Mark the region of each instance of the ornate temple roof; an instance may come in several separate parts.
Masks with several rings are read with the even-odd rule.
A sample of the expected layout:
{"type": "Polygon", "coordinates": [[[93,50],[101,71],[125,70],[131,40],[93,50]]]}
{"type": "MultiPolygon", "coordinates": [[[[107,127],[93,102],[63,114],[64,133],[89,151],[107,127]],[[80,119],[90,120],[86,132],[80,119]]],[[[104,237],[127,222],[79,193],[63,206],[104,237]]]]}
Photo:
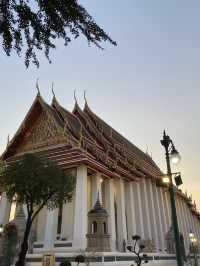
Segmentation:
{"type": "MultiPolygon", "coordinates": [[[[121,177],[127,180],[133,180],[137,181],[142,177],[156,179],[159,184],[160,177],[163,173],[149,155],[143,152],[114,129],[94,113],[90,108],[86,101],[83,111],[76,101],[73,111],[70,112],[61,106],[54,95],[51,105],[46,103],[38,91],[38,93],[31,107],[21,125],[12,139],[8,144],[5,151],[0,158],[8,163],[19,159],[25,152],[41,152],[64,169],[75,167],[81,164],[86,164],[90,168],[101,172],[105,175],[111,178],[121,177]]],[[[177,194],[185,200],[192,209],[200,220],[200,215],[195,206],[186,194],[181,191],[177,190],[177,194]]],[[[97,201],[97,207],[99,206],[97,201]]]]}
{"type": "MultiPolygon", "coordinates": [[[[142,177],[156,178],[162,173],[151,157],[143,152],[120,134],[100,118],[91,110],[86,102],[83,111],[75,101],[74,111],[70,112],[60,105],[54,94],[51,106],[43,100],[39,92],[22,124],[13,138],[8,145],[6,150],[2,156],[2,160],[8,160],[14,156],[26,151],[18,147],[23,147],[31,134],[34,135],[34,141],[36,137],[34,134],[34,126],[37,122],[42,114],[43,112],[48,117],[44,119],[43,123],[47,123],[46,120],[48,119],[49,123],[53,125],[52,130],[50,127],[50,131],[55,130],[55,134],[58,134],[59,143],[64,145],[68,144],[72,148],[79,148],[80,153],[95,163],[105,168],[109,172],[128,179],[136,179],[142,177]]],[[[47,143],[50,150],[53,145],[58,143],[51,143],[50,138],[47,143]]],[[[52,138],[52,132],[48,135],[52,138]]],[[[40,147],[36,145],[35,150],[40,147]]],[[[45,142],[45,137],[42,141],[45,142]]],[[[29,147],[27,144],[27,150],[29,147]]]]}

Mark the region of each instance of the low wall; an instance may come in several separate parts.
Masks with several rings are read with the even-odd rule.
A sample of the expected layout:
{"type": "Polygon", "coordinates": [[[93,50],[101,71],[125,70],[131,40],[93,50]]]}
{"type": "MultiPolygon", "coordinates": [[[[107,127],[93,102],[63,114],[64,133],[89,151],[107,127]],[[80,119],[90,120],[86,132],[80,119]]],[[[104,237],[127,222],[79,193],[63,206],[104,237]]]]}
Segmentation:
{"type": "MultiPolygon", "coordinates": [[[[130,253],[112,253],[108,252],[110,253],[96,253],[92,255],[94,256],[89,255],[90,261],[90,266],[96,266],[100,265],[111,266],[117,265],[126,266],[132,265],[134,261],[137,257],[130,253]]],[[[176,266],[176,262],[175,257],[172,253],[172,255],[166,254],[160,254],[157,253],[153,254],[147,254],[148,263],[147,265],[151,266],[155,265],[162,266],[176,266]]],[[[72,262],[72,265],[76,265],[78,264],[74,262],[76,256],[81,254],[82,255],[87,256],[87,254],[81,252],[77,254],[71,253],[65,254],[67,253],[56,253],[54,254],[56,258],[56,266],[59,266],[62,261],[66,259],[72,262]]],[[[29,254],[27,257],[27,266],[42,266],[42,254],[29,254]]],[[[86,265],[84,262],[82,265],[86,265]]]]}

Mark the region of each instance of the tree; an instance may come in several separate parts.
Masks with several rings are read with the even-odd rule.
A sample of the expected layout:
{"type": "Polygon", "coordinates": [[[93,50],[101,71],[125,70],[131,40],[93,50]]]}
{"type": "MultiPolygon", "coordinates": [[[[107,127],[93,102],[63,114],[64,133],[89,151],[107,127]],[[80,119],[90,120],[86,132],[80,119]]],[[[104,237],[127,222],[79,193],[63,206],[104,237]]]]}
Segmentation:
{"type": "Polygon", "coordinates": [[[48,209],[52,209],[56,208],[66,201],[71,199],[74,186],[74,178],[65,174],[55,163],[41,156],[37,156],[33,154],[27,154],[22,157],[22,159],[15,162],[6,168],[1,178],[1,184],[9,200],[12,201],[16,196],[17,204],[25,204],[27,209],[27,217],[25,230],[18,259],[16,266],[25,266],[25,259],[28,249],[28,239],[31,229],[32,223],[45,205],[48,209]]]}
{"type": "Polygon", "coordinates": [[[117,45],[102,28],[98,26],[92,17],[82,5],[78,4],[78,0],[50,0],[52,1],[36,0],[32,1],[28,0],[0,0],[0,35],[3,39],[2,46],[6,54],[10,56],[13,49],[20,57],[24,44],[26,45],[25,58],[25,64],[28,68],[30,61],[39,67],[39,62],[36,55],[36,50],[43,50],[50,63],[49,54],[50,49],[56,48],[54,40],[57,39],[63,39],[65,44],[68,45],[72,37],[76,39],[79,35],[83,35],[89,43],[96,45],[98,48],[102,48],[101,43],[103,41],[107,41],[114,45],[117,45]]]}
{"type": "Polygon", "coordinates": [[[141,266],[143,260],[145,262],[143,263],[148,263],[147,256],[146,254],[143,254],[143,257],[141,257],[141,253],[142,251],[145,247],[144,245],[140,244],[137,243],[140,241],[141,237],[137,235],[133,235],[135,236],[132,236],[133,244],[133,246],[127,246],[127,249],[131,252],[135,254],[137,256],[136,263],[137,266],[141,266]]]}

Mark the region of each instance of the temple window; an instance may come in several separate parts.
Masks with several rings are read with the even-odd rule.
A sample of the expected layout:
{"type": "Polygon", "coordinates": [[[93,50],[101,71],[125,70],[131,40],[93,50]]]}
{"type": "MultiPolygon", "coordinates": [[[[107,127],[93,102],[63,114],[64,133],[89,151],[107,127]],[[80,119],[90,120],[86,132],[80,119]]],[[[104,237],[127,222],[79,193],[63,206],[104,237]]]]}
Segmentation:
{"type": "Polygon", "coordinates": [[[92,234],[98,233],[97,232],[97,222],[95,221],[93,221],[92,226],[92,234]]]}
{"type": "Polygon", "coordinates": [[[62,225],[62,220],[63,216],[62,218],[63,208],[63,204],[61,203],[58,209],[58,216],[57,231],[57,239],[59,240],[61,235],[62,225]]]}
{"type": "Polygon", "coordinates": [[[107,234],[107,227],[105,222],[103,222],[103,230],[104,234],[107,234]]]}

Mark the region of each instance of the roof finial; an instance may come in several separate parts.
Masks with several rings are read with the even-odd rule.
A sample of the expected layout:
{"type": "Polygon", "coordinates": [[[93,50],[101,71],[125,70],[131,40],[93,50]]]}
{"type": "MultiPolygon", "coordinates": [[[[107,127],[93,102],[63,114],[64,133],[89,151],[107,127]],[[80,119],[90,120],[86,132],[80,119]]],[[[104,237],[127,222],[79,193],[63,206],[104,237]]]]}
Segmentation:
{"type": "Polygon", "coordinates": [[[39,82],[39,78],[37,78],[36,83],[36,88],[38,92],[38,95],[40,95],[39,82]]]}
{"type": "Polygon", "coordinates": [[[74,97],[75,103],[77,103],[76,90],[74,90],[74,97]]]}
{"type": "Polygon", "coordinates": [[[84,90],[84,99],[86,105],[87,103],[86,94],[86,90],[84,90]]]}
{"type": "Polygon", "coordinates": [[[7,140],[7,148],[10,142],[10,137],[8,133],[7,140]]]}
{"type": "Polygon", "coordinates": [[[52,93],[55,98],[54,86],[54,82],[52,82],[52,93]]]}

